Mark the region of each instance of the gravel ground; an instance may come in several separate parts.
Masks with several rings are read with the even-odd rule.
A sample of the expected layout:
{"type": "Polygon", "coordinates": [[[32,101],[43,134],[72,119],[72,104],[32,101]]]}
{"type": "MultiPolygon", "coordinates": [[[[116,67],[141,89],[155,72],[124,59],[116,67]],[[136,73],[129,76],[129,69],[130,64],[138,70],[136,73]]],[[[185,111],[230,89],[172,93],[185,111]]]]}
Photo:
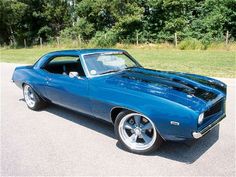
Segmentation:
{"type": "Polygon", "coordinates": [[[150,155],[137,155],[129,153],[121,149],[114,136],[113,129],[111,125],[81,115],[72,111],[53,105],[42,111],[36,112],[29,110],[26,106],[23,100],[22,91],[11,82],[11,77],[16,64],[1,63],[1,150],[1,176],[43,176],[47,175],[60,176],[65,175],[69,176],[76,175],[103,176],[113,175],[118,176],[122,175],[153,176],[235,176],[235,117],[236,79],[220,79],[228,84],[227,116],[220,125],[215,128],[201,139],[190,143],[181,143],[167,142],[156,152],[150,155]]]}

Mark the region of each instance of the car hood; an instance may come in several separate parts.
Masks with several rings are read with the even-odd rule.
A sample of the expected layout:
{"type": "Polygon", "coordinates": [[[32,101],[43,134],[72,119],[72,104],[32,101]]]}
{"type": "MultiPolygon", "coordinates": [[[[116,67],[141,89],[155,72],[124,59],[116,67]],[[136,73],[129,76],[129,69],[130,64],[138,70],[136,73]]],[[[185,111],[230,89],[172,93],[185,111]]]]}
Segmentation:
{"type": "Polygon", "coordinates": [[[107,78],[106,82],[120,88],[121,89],[132,90],[144,93],[149,94],[163,98],[173,101],[188,107],[192,109],[202,111],[212,104],[224,96],[226,89],[226,85],[220,81],[210,78],[202,76],[190,74],[175,72],[169,72],[153,70],[142,68],[132,68],[116,74],[114,74],[107,78]]]}

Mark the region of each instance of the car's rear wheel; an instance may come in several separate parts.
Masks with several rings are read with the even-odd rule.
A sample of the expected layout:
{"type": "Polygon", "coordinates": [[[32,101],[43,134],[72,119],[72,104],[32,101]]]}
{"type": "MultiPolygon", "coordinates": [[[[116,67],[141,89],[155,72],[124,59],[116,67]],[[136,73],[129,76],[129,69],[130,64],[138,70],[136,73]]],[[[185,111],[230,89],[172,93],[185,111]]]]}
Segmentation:
{"type": "Polygon", "coordinates": [[[46,102],[40,98],[30,85],[26,84],[24,84],[23,87],[23,93],[25,101],[28,107],[29,108],[33,110],[39,110],[45,107],[46,106],[46,102]]]}
{"type": "Polygon", "coordinates": [[[115,132],[118,138],[118,141],[122,144],[124,148],[131,152],[140,154],[144,154],[149,153],[159,148],[163,141],[163,140],[156,129],[154,123],[147,117],[141,114],[129,111],[123,111],[118,114],[118,115],[115,122],[115,132]]]}

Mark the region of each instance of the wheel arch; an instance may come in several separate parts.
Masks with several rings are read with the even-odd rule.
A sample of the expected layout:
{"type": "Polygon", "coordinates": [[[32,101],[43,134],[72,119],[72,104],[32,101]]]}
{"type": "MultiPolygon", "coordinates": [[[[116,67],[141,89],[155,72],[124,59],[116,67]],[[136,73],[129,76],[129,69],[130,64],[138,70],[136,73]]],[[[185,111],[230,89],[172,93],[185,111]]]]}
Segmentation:
{"type": "Polygon", "coordinates": [[[110,111],[110,118],[113,124],[114,124],[117,116],[120,112],[124,110],[129,110],[122,107],[113,107],[110,111]]]}
{"type": "Polygon", "coordinates": [[[33,87],[33,89],[36,93],[34,86],[31,84],[25,81],[24,80],[21,84],[22,89],[24,89],[24,86],[27,85],[29,85],[32,89],[33,87]]]}
{"type": "Polygon", "coordinates": [[[31,84],[25,83],[27,82],[22,82],[21,86],[23,89],[24,85],[28,84],[29,85],[31,84]]]}
{"type": "Polygon", "coordinates": [[[41,95],[35,87],[31,84],[25,81],[21,83],[22,89],[24,89],[24,85],[29,85],[37,95],[38,97],[42,99],[42,100],[46,102],[50,102],[50,101],[41,95]]]}
{"type": "Polygon", "coordinates": [[[121,106],[114,106],[116,107],[112,107],[112,109],[110,111],[110,118],[113,124],[115,123],[115,120],[118,114],[122,111],[129,111],[141,114],[147,117],[144,113],[136,110],[121,106]]]}

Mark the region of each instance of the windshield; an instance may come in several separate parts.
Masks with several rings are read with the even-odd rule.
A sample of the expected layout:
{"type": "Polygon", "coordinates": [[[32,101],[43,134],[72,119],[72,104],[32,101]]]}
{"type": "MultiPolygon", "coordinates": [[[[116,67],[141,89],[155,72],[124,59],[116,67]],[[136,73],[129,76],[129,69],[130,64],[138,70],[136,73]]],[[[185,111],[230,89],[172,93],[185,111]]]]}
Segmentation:
{"type": "Polygon", "coordinates": [[[97,53],[93,54],[88,54],[83,56],[83,57],[89,73],[92,76],[101,75],[109,73],[121,71],[125,69],[135,67],[139,67],[139,64],[134,61],[126,55],[122,53],[97,53]]]}

